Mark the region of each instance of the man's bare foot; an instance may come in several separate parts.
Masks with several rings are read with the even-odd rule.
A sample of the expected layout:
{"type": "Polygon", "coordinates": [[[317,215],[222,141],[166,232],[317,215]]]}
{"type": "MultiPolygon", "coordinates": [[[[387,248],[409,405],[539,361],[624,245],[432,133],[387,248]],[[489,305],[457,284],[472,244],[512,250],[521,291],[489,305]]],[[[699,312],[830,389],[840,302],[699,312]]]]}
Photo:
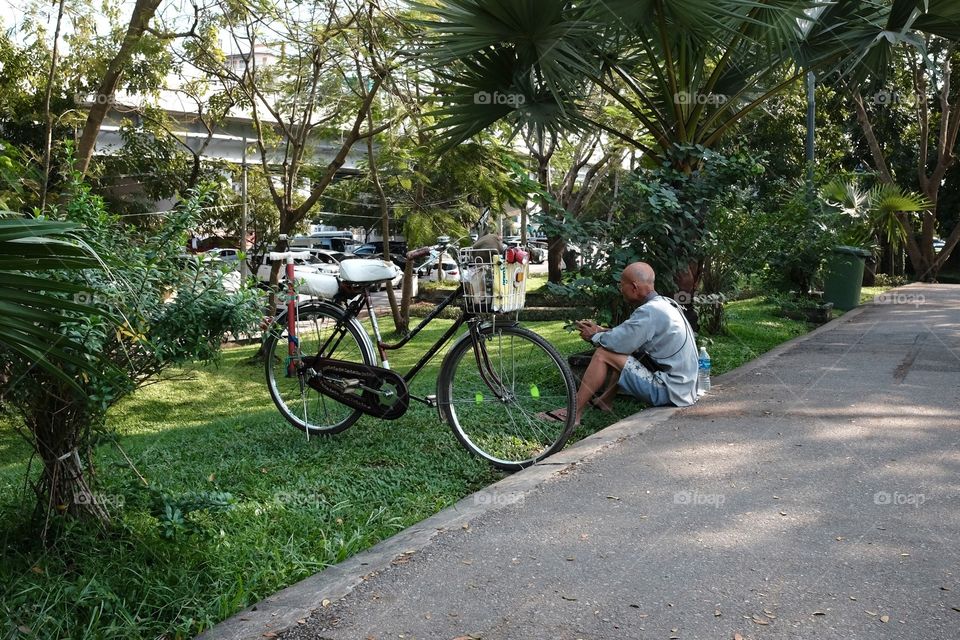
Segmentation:
{"type": "MultiPolygon", "coordinates": [[[[536,413],[536,417],[545,421],[561,422],[562,423],[567,421],[567,410],[563,407],[558,409],[536,413]]],[[[579,421],[575,422],[575,426],[579,426],[579,421]]]]}
{"type": "Polygon", "coordinates": [[[613,407],[601,401],[600,397],[596,397],[589,400],[589,405],[593,408],[605,413],[609,413],[613,411],[613,407]]]}

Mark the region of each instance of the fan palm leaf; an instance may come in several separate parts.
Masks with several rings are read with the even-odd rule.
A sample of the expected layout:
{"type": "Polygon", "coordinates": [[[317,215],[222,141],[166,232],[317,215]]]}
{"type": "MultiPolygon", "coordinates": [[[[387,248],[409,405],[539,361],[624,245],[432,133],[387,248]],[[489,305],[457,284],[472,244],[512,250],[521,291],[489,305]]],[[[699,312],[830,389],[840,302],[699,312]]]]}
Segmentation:
{"type": "Polygon", "coordinates": [[[913,30],[922,29],[943,34],[960,33],[960,8],[954,0],[832,0],[587,0],[573,4],[562,0],[438,0],[435,5],[419,5],[430,33],[427,59],[445,83],[438,114],[449,144],[455,144],[502,119],[550,130],[599,128],[654,156],[665,157],[676,144],[712,146],[744,117],[810,69],[839,69],[848,74],[884,67],[894,44],[906,41],[920,44],[913,30]],[[633,117],[633,130],[620,129],[585,99],[589,86],[597,87],[633,117]],[[523,95],[512,104],[477,101],[478,92],[523,95]],[[649,147],[644,136],[651,136],[655,145],[649,147]]]}
{"type": "Polygon", "coordinates": [[[924,211],[930,208],[931,204],[922,194],[905,191],[895,185],[879,184],[868,190],[861,190],[855,181],[838,178],[825,185],[820,191],[821,197],[827,205],[838,209],[851,218],[863,219],[866,223],[864,237],[877,232],[894,248],[900,247],[907,240],[907,231],[902,214],[924,211]]]}
{"type": "Polygon", "coordinates": [[[82,285],[52,277],[39,277],[38,273],[54,274],[68,269],[95,268],[100,266],[95,256],[70,235],[77,230],[77,225],[51,220],[26,218],[9,212],[0,212],[0,263],[0,346],[26,359],[78,390],[72,377],[63,372],[62,365],[67,364],[92,371],[96,364],[94,359],[87,356],[84,346],[56,331],[56,326],[71,319],[64,312],[99,314],[95,308],[71,300],[66,296],[85,292],[82,285]]]}

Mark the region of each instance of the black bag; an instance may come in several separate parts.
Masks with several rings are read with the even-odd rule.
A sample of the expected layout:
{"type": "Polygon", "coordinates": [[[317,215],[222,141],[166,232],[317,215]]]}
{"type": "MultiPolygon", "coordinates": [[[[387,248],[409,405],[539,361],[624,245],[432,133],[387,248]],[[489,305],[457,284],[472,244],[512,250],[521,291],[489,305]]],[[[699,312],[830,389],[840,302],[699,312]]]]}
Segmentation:
{"type": "Polygon", "coordinates": [[[647,369],[652,372],[666,371],[667,367],[654,360],[650,354],[642,350],[638,350],[631,355],[647,369]]]}

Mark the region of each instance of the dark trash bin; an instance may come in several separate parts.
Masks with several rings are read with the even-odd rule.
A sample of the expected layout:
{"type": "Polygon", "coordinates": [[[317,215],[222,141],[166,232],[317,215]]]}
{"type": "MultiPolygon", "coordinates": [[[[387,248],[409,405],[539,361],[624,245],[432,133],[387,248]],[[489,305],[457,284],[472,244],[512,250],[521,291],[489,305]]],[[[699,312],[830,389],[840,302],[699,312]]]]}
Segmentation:
{"type": "Polygon", "coordinates": [[[843,246],[833,247],[825,266],[824,288],[823,301],[832,302],[835,308],[842,310],[850,310],[859,305],[865,262],[866,258],[872,256],[871,252],[857,247],[843,246]]]}

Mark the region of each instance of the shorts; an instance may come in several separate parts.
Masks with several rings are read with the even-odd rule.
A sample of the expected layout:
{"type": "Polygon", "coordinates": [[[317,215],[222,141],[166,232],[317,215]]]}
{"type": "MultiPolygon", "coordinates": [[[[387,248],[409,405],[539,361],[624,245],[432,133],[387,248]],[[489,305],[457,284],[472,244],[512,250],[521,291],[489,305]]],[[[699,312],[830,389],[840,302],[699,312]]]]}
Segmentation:
{"type": "Polygon", "coordinates": [[[634,357],[630,355],[621,373],[618,384],[626,393],[652,406],[663,406],[672,404],[666,386],[660,377],[646,368],[634,357]]]}

